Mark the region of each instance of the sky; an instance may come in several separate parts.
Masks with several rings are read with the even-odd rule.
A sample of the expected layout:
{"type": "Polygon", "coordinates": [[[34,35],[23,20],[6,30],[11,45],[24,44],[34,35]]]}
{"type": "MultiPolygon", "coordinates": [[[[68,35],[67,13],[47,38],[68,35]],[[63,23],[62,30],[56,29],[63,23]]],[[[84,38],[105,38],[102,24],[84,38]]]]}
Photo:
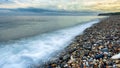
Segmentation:
{"type": "MultiPolygon", "coordinates": [[[[80,11],[84,10],[99,11],[105,11],[116,12],[120,11],[120,0],[0,0],[0,8],[5,9],[12,9],[23,8],[27,9],[28,8],[32,8],[30,7],[40,9],[42,8],[43,9],[61,10],[72,11],[80,11]]],[[[9,10],[1,10],[0,12],[4,11],[5,12],[9,10]]]]}
{"type": "Polygon", "coordinates": [[[60,10],[58,9],[67,10],[78,10],[83,9],[83,0],[1,0],[0,3],[1,1],[0,6],[2,8],[26,8],[30,7],[39,8],[52,9],[56,9],[60,10]]]}
{"type": "Polygon", "coordinates": [[[120,0],[108,0],[110,1],[106,0],[0,0],[0,7],[3,8],[26,8],[31,7],[40,8],[55,9],[71,10],[79,10],[91,8],[95,8],[95,5],[97,7],[98,5],[99,8],[105,6],[107,8],[109,8],[109,6],[116,6],[117,9],[120,5],[118,4],[120,4],[120,0]],[[90,6],[92,7],[89,7],[90,6]]]}

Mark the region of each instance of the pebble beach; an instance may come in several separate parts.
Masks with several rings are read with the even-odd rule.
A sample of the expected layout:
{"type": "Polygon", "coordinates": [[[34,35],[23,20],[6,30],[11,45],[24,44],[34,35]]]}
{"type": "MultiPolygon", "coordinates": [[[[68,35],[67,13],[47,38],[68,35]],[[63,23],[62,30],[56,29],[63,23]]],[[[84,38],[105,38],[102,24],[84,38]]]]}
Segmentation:
{"type": "Polygon", "coordinates": [[[41,67],[48,68],[120,68],[120,56],[117,58],[113,58],[115,59],[111,58],[115,55],[120,53],[120,17],[119,15],[117,16],[111,16],[105,19],[104,19],[99,23],[95,24],[91,27],[86,29],[82,35],[76,36],[73,42],[68,46],[60,53],[59,57],[57,57],[57,58],[53,60],[53,59],[49,62],[43,66],[41,67]]]}

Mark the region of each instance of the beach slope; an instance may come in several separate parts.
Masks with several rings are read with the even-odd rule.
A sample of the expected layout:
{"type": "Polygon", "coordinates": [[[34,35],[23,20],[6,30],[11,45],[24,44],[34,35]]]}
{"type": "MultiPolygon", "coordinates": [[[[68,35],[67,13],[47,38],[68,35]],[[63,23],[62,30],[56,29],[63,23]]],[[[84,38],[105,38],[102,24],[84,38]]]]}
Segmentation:
{"type": "Polygon", "coordinates": [[[95,24],[91,27],[86,29],[83,34],[84,35],[80,35],[76,37],[75,37],[74,41],[67,47],[64,49],[66,50],[61,53],[59,58],[53,61],[50,61],[49,63],[44,66],[48,68],[50,68],[48,67],[55,68],[55,67],[62,68],[84,68],[88,67],[101,68],[106,67],[111,68],[109,67],[113,68],[117,66],[118,65],[119,67],[120,60],[115,60],[111,59],[112,56],[116,54],[120,53],[120,16],[111,16],[108,18],[103,20],[99,23],[95,24]]]}

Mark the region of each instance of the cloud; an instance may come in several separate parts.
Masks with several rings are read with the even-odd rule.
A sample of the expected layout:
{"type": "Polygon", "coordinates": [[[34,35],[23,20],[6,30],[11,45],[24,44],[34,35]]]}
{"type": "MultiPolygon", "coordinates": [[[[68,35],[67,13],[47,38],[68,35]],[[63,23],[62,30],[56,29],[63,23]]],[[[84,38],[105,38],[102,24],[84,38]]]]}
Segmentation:
{"type": "Polygon", "coordinates": [[[97,10],[106,11],[109,12],[107,11],[114,12],[119,12],[120,10],[120,0],[111,0],[107,1],[109,0],[105,0],[100,2],[95,3],[93,2],[92,4],[88,5],[88,7],[94,10],[97,10]]]}
{"type": "Polygon", "coordinates": [[[118,0],[108,0],[110,1],[106,0],[0,0],[0,7],[3,8],[30,8],[28,7],[39,8],[51,9],[62,10],[68,10],[72,11],[72,10],[76,11],[87,10],[102,10],[100,9],[104,10],[108,10],[107,8],[109,8],[109,12],[110,10],[111,12],[113,8],[110,8],[112,6],[116,7],[118,9],[114,9],[117,11],[118,10],[120,5],[119,6],[120,1],[118,0]],[[105,8],[107,9],[104,9],[105,8]]]}
{"type": "Polygon", "coordinates": [[[30,7],[41,8],[56,9],[60,9],[69,10],[74,10],[75,9],[76,10],[80,8],[81,8],[82,4],[81,6],[82,3],[82,0],[9,0],[2,2],[1,0],[0,2],[2,3],[4,3],[0,5],[1,8],[26,8],[30,7]],[[7,2],[12,2],[8,4],[7,2]]]}

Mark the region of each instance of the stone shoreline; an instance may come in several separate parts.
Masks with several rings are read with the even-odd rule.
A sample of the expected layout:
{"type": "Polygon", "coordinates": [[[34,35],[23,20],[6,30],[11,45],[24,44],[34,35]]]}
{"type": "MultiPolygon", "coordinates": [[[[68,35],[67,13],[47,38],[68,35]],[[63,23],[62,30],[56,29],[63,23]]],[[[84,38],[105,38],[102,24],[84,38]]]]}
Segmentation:
{"type": "Polygon", "coordinates": [[[48,63],[41,67],[46,68],[120,68],[120,67],[118,67],[120,63],[120,61],[119,59],[115,60],[111,59],[112,56],[116,54],[120,53],[120,16],[110,16],[110,17],[104,20],[103,20],[99,23],[95,24],[91,27],[86,29],[83,34],[84,35],[80,35],[76,37],[75,38],[75,39],[69,46],[64,49],[66,50],[62,52],[58,58],[54,59],[53,59],[48,63]]]}

